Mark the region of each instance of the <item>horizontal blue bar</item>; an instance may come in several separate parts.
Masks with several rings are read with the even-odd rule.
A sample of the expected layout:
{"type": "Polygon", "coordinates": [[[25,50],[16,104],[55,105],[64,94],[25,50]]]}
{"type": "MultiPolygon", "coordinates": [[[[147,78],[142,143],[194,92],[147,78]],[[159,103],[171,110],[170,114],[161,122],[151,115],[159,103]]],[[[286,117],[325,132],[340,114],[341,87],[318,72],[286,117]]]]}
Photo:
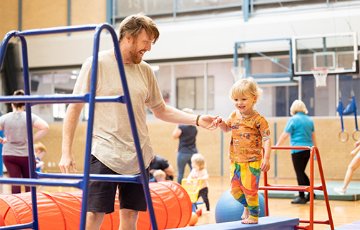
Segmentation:
{"type": "Polygon", "coordinates": [[[76,187],[80,188],[81,184],[80,181],[70,181],[48,180],[42,180],[31,178],[0,178],[0,184],[8,184],[25,185],[29,185],[36,186],[34,185],[53,186],[57,186],[72,187],[76,187]]]}
{"type": "MultiPolygon", "coordinates": [[[[47,179],[23,178],[0,178],[0,184],[10,184],[25,185],[34,186],[38,185],[49,186],[55,186],[74,187],[81,188],[82,178],[85,176],[82,174],[52,174],[38,173],[40,178],[51,178],[47,179]],[[63,180],[51,180],[53,179],[65,179],[63,180]]],[[[120,182],[137,183],[141,183],[140,175],[114,175],[108,174],[110,175],[96,174],[89,174],[89,181],[103,181],[120,182]]]]}
{"type": "Polygon", "coordinates": [[[78,32],[94,30],[96,29],[97,25],[88,25],[86,26],[74,26],[60,27],[41,29],[27,30],[19,32],[17,32],[17,35],[28,36],[36,35],[49,34],[65,33],[70,32],[78,32]]]}
{"type": "MultiPolygon", "coordinates": [[[[103,181],[122,182],[137,183],[141,183],[140,176],[141,175],[126,175],[98,174],[90,174],[89,176],[90,180],[97,181],[103,181]]],[[[39,173],[38,171],[37,175],[38,173],[39,178],[43,178],[64,179],[81,179],[85,176],[82,174],[72,174],[52,173],[39,173]]],[[[1,178],[0,181],[1,183],[1,178]]]]}
{"type": "MultiPolygon", "coordinates": [[[[0,102],[22,103],[31,102],[29,103],[39,104],[52,103],[50,104],[57,103],[78,103],[89,102],[89,94],[81,95],[66,95],[60,94],[62,95],[35,95],[13,96],[0,96],[0,102]]],[[[97,96],[99,97],[95,97],[95,101],[98,102],[116,102],[125,103],[125,99],[124,96],[97,96]]]]}
{"type": "Polygon", "coordinates": [[[292,76],[292,73],[288,72],[279,72],[277,73],[266,73],[262,74],[262,73],[255,74],[251,74],[249,75],[255,79],[275,78],[273,79],[277,78],[280,78],[289,77],[289,81],[292,76]]]}
{"type": "Polygon", "coordinates": [[[291,41],[291,38],[275,38],[271,39],[263,39],[255,40],[239,41],[235,43],[240,45],[246,43],[256,43],[265,42],[280,41],[291,41]]]}
{"type": "Polygon", "coordinates": [[[33,229],[34,227],[33,222],[31,223],[23,224],[19,224],[15,225],[7,226],[0,227],[0,229],[8,230],[21,229],[33,229]]]}

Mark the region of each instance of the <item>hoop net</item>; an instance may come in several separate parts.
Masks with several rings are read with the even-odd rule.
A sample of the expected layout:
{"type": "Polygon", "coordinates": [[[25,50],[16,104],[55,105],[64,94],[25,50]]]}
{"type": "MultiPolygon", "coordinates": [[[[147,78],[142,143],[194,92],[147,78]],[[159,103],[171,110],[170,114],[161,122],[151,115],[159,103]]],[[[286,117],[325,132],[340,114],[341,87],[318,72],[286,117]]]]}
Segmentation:
{"type": "Polygon", "coordinates": [[[315,79],[315,86],[318,87],[326,87],[327,84],[326,83],[328,72],[329,71],[325,68],[314,68],[313,70],[312,68],[312,73],[315,79]]]}

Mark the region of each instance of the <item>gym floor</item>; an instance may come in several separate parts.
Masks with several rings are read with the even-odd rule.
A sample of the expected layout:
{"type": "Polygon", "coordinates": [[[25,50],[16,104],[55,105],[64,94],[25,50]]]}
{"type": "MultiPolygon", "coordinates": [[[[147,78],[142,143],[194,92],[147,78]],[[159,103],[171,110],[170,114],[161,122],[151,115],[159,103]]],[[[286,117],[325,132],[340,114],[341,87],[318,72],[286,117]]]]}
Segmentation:
{"type": "MultiPolygon", "coordinates": [[[[306,220],[309,220],[309,203],[304,205],[298,204],[291,204],[292,197],[287,196],[283,196],[283,198],[269,198],[269,210],[270,216],[289,217],[295,217],[306,220]]],[[[347,200],[343,200],[330,200],[331,210],[335,228],[358,221],[360,221],[359,211],[360,209],[360,200],[351,201],[347,200]]],[[[211,210],[210,212],[204,212],[198,219],[197,225],[215,224],[215,210],[217,202],[220,197],[229,187],[229,180],[227,176],[220,177],[212,176],[209,180],[209,195],[211,210]]],[[[326,220],[328,219],[325,201],[321,199],[316,199],[314,205],[314,220],[326,220]]],[[[52,187],[39,187],[37,191],[57,192],[73,190],[77,190],[74,188],[52,187]]],[[[296,185],[296,180],[285,180],[277,179],[275,182],[273,179],[269,179],[269,184],[296,185]]],[[[328,181],[327,184],[328,193],[329,195],[333,194],[333,185],[341,185],[341,181],[328,181]]],[[[0,185],[0,193],[5,194],[10,194],[10,185],[0,185]]],[[[360,182],[354,181],[350,185],[349,189],[360,191],[360,182]]],[[[315,230],[329,229],[329,225],[323,225],[315,224],[315,230]]],[[[205,209],[204,205],[201,204],[197,207],[205,209]]],[[[320,184],[317,180],[314,184],[320,184]]],[[[320,193],[318,190],[316,193],[320,193]]]]}
{"type": "MultiPolygon", "coordinates": [[[[335,200],[329,200],[335,228],[343,225],[352,223],[360,220],[359,209],[360,211],[360,200],[353,201],[335,200]]],[[[309,203],[304,205],[298,204],[290,204],[292,198],[269,198],[269,212],[270,216],[297,217],[305,220],[309,220],[309,203]]],[[[209,195],[211,210],[209,213],[205,213],[200,217],[199,217],[197,225],[200,225],[216,223],[215,218],[215,209],[217,201],[224,191],[226,191],[229,187],[229,178],[225,176],[223,177],[210,177],[209,186],[209,195]]],[[[316,199],[314,203],[314,220],[327,220],[328,216],[324,200],[316,199]]],[[[296,185],[296,181],[278,179],[276,181],[269,179],[269,184],[296,185]]],[[[329,225],[316,224],[314,229],[318,230],[329,229],[329,225]]],[[[326,184],[334,184],[341,185],[341,181],[331,181],[326,184]]],[[[349,187],[350,190],[354,186],[359,186],[358,182],[352,182],[349,187]]],[[[332,194],[332,186],[327,186],[328,194],[332,194]]],[[[321,182],[316,181],[315,184],[319,184],[321,182]]],[[[319,191],[315,192],[319,194],[319,191]]]]}

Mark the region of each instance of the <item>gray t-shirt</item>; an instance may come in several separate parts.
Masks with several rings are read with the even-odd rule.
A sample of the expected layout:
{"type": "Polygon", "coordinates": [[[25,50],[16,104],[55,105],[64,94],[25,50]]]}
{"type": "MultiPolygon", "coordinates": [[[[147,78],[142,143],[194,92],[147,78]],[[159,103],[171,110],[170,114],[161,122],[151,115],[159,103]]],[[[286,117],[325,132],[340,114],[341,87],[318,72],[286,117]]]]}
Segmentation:
{"type": "MultiPolygon", "coordinates": [[[[92,152],[92,154],[101,162],[114,171],[120,174],[135,174],[140,172],[132,133],[125,104],[117,103],[97,103],[95,107],[95,113],[92,152]]],[[[155,109],[165,105],[154,74],[150,66],[144,62],[137,64],[125,64],[124,66],[136,123],[142,151],[144,158],[145,166],[148,167],[154,155],[151,145],[146,122],[146,108],[155,109]]],[[[105,96],[124,95],[123,91],[116,59],[113,50],[99,52],[98,75],[96,93],[97,96],[105,96]]],[[[91,70],[92,58],[89,58],[83,65],[74,88],[74,94],[81,94],[89,92],[89,88],[91,70]]]]}
{"type": "MultiPolygon", "coordinates": [[[[5,138],[6,136],[7,142],[3,146],[3,150],[2,155],[21,156],[29,156],[28,143],[27,131],[26,118],[26,111],[20,112],[11,112],[4,115],[0,117],[0,126],[3,127],[4,133],[5,138]]],[[[33,113],[32,116],[32,126],[38,119],[42,119],[33,113]]]]}

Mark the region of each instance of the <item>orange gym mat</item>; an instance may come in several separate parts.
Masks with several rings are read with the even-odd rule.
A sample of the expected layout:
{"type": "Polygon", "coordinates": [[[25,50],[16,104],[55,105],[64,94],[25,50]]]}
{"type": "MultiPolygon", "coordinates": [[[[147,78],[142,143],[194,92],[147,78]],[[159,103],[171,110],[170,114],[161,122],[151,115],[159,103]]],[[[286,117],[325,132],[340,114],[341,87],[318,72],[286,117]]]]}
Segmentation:
{"type": "MultiPolygon", "coordinates": [[[[183,227],[187,225],[191,217],[192,211],[192,204],[186,191],[177,183],[170,181],[155,183],[150,183],[150,191],[158,227],[159,229],[176,228],[183,227]]],[[[65,230],[78,229],[80,224],[81,192],[74,192],[64,193],[66,192],[51,193],[37,192],[39,224],[39,229],[65,230]]],[[[0,225],[12,225],[32,222],[31,201],[31,192],[11,195],[0,195],[0,225]]],[[[116,200],[115,208],[115,212],[106,215],[101,229],[106,230],[117,230],[119,225],[119,207],[118,200],[116,200]]],[[[151,224],[148,212],[139,212],[138,229],[147,230],[151,230],[151,224]]]]}

